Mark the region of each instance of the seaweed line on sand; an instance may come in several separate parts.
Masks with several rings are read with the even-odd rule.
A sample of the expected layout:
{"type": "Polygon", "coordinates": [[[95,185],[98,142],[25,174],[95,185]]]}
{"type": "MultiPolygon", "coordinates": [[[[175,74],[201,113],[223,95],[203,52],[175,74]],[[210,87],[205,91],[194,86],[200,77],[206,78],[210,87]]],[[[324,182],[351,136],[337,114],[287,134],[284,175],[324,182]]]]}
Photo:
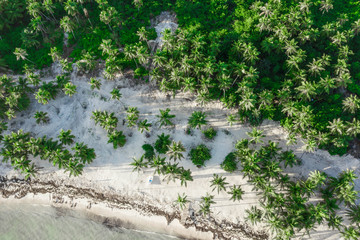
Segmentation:
{"type": "MultiPolygon", "coordinates": [[[[246,224],[236,224],[225,220],[219,221],[211,217],[205,218],[196,213],[194,216],[187,216],[183,220],[181,214],[178,210],[176,210],[169,212],[158,206],[151,204],[137,201],[128,197],[107,191],[99,191],[95,189],[87,187],[79,187],[66,183],[61,180],[52,180],[44,181],[37,179],[33,179],[29,178],[28,180],[20,179],[15,177],[9,178],[6,176],[0,176],[0,193],[3,198],[8,198],[12,196],[18,199],[25,197],[28,194],[41,194],[50,193],[59,196],[67,196],[74,199],[78,199],[85,198],[95,202],[99,202],[106,203],[111,208],[135,210],[141,214],[151,216],[151,215],[162,216],[166,218],[168,224],[170,224],[173,220],[178,219],[185,228],[194,227],[197,231],[208,232],[212,233],[214,239],[238,239],[238,237],[242,235],[254,239],[268,239],[269,237],[265,231],[254,231],[246,224]]],[[[113,226],[112,222],[116,225],[116,220],[105,218],[104,222],[109,226],[113,226]]]]}

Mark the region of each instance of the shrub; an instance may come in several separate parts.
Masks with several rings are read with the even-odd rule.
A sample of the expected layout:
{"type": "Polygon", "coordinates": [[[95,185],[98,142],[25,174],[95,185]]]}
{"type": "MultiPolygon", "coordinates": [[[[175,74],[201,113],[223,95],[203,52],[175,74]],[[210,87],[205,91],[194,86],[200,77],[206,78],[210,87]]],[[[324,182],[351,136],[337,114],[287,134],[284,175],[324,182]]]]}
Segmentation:
{"type": "Polygon", "coordinates": [[[202,132],[206,138],[210,140],[214,139],[215,135],[216,137],[217,131],[212,127],[211,127],[207,129],[202,131],[202,132]]]}
{"type": "Polygon", "coordinates": [[[163,133],[160,135],[158,135],[158,138],[155,143],[155,147],[154,147],[158,153],[163,154],[165,154],[169,149],[168,145],[171,143],[170,136],[171,135],[166,135],[163,133]]]}
{"type": "Polygon", "coordinates": [[[145,159],[149,160],[153,159],[153,158],[155,155],[154,147],[149,144],[145,144],[141,146],[143,147],[142,148],[145,152],[144,156],[145,158],[145,159]]]}
{"type": "Polygon", "coordinates": [[[199,145],[195,148],[191,149],[190,153],[190,157],[192,161],[196,166],[200,167],[205,165],[205,161],[209,160],[211,157],[210,151],[204,144],[200,144],[202,145],[199,145]]]}
{"type": "Polygon", "coordinates": [[[228,172],[232,172],[238,169],[237,166],[237,161],[236,156],[234,152],[230,152],[225,158],[225,160],[220,164],[221,168],[228,172]]]}

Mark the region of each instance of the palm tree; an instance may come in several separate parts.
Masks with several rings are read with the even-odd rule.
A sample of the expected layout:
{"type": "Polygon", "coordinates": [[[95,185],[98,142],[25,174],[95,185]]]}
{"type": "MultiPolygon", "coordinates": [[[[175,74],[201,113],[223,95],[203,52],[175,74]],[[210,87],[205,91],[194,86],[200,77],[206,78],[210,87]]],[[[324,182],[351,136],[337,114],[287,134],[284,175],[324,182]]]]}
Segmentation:
{"type": "Polygon", "coordinates": [[[74,31],[73,33],[74,27],[75,27],[73,22],[72,21],[68,16],[64,16],[60,21],[60,26],[65,32],[70,33],[70,31],[75,39],[74,31]]]}
{"type": "Polygon", "coordinates": [[[166,158],[161,158],[159,154],[158,156],[154,156],[151,162],[150,163],[150,167],[155,168],[154,173],[154,174],[157,173],[159,175],[163,172],[165,164],[166,164],[166,158]]]}
{"type": "Polygon", "coordinates": [[[355,118],[354,118],[352,122],[348,122],[347,126],[347,130],[346,132],[348,135],[356,137],[359,133],[360,135],[360,121],[355,118]]]}
{"type": "Polygon", "coordinates": [[[360,222],[360,205],[353,205],[351,206],[350,206],[348,210],[347,209],[346,214],[350,220],[352,224],[358,224],[359,226],[360,222]]]}
{"type": "Polygon", "coordinates": [[[250,210],[248,209],[245,210],[245,211],[247,215],[245,218],[246,221],[251,221],[249,222],[253,225],[255,225],[262,220],[263,215],[263,211],[259,209],[255,206],[252,206],[250,210]]]}
{"type": "Polygon", "coordinates": [[[355,95],[351,94],[350,96],[344,99],[342,103],[343,105],[343,110],[346,111],[351,112],[349,113],[355,114],[355,113],[360,107],[360,99],[355,95]]]}
{"type": "Polygon", "coordinates": [[[102,55],[104,56],[106,54],[111,55],[112,51],[113,53],[112,44],[112,40],[110,39],[103,39],[102,42],[99,47],[99,50],[102,50],[102,55]]]}
{"type": "Polygon", "coordinates": [[[180,208],[182,211],[185,207],[185,206],[189,201],[188,199],[187,201],[187,196],[184,192],[182,195],[182,197],[179,193],[177,199],[175,202],[180,208]]]}
{"type": "Polygon", "coordinates": [[[75,138],[75,136],[71,134],[71,130],[64,131],[62,128],[58,137],[61,143],[65,145],[69,145],[75,142],[74,141],[73,139],[75,138]]]}
{"type": "Polygon", "coordinates": [[[197,126],[200,130],[202,125],[206,125],[207,123],[206,119],[206,114],[204,112],[198,111],[194,111],[188,120],[188,123],[191,128],[196,128],[197,126]]]}
{"type": "Polygon", "coordinates": [[[19,48],[15,48],[14,54],[15,54],[17,60],[23,59],[21,60],[27,60],[27,58],[26,58],[28,55],[26,51],[26,50],[19,48]]]}
{"type": "Polygon", "coordinates": [[[306,81],[302,81],[300,86],[299,86],[294,89],[298,90],[300,96],[304,99],[311,100],[312,96],[316,95],[316,85],[317,84],[306,81]]]}
{"type": "Polygon", "coordinates": [[[75,146],[71,149],[75,151],[74,156],[81,159],[82,163],[85,164],[85,163],[90,164],[96,157],[95,150],[92,148],[88,148],[88,146],[83,143],[75,143],[75,146]]]}
{"type": "Polygon", "coordinates": [[[185,152],[185,148],[181,142],[181,141],[178,142],[172,141],[172,143],[173,144],[169,145],[167,153],[170,157],[170,160],[174,159],[174,162],[178,160],[180,160],[184,157],[182,153],[185,152]]]}
{"type": "Polygon", "coordinates": [[[64,10],[66,11],[68,15],[69,15],[76,18],[76,19],[79,24],[79,21],[77,17],[78,13],[79,14],[77,2],[75,2],[71,0],[67,0],[67,2],[65,2],[64,10]]]}
{"type": "Polygon", "coordinates": [[[343,135],[345,130],[345,125],[343,121],[339,118],[337,119],[333,119],[333,121],[331,122],[329,122],[329,126],[327,126],[332,134],[339,135],[343,135]]]}
{"type": "Polygon", "coordinates": [[[139,118],[139,112],[137,108],[138,107],[129,107],[127,111],[127,115],[128,127],[136,126],[137,122],[139,118]]]}
{"type": "Polygon", "coordinates": [[[160,115],[156,115],[159,119],[160,126],[159,127],[171,125],[174,125],[171,121],[170,119],[175,118],[175,115],[173,115],[169,114],[170,110],[168,107],[166,110],[163,110],[159,109],[160,113],[160,115]]]}
{"type": "Polygon", "coordinates": [[[108,139],[109,137],[108,143],[113,143],[114,150],[115,149],[117,149],[119,147],[123,147],[125,145],[126,141],[126,137],[123,133],[122,131],[116,131],[116,130],[108,134],[108,139]]]}
{"type": "Polygon", "coordinates": [[[231,195],[231,196],[230,200],[237,201],[235,200],[239,201],[242,200],[242,195],[246,192],[242,190],[241,186],[232,185],[234,186],[232,187],[231,187],[229,192],[226,192],[231,195]]]}
{"type": "Polygon", "coordinates": [[[211,204],[215,204],[215,201],[213,201],[214,197],[215,196],[208,194],[210,193],[206,193],[206,196],[201,197],[200,210],[200,212],[204,215],[209,215],[211,212],[210,208],[211,204]]]}
{"type": "Polygon", "coordinates": [[[99,80],[95,78],[91,77],[90,80],[90,82],[89,82],[91,86],[91,90],[94,90],[95,88],[99,90],[100,90],[101,84],[100,80],[99,80]]]}
{"type": "Polygon", "coordinates": [[[252,132],[247,132],[247,134],[251,139],[250,138],[250,143],[256,144],[260,143],[264,143],[263,142],[261,139],[265,137],[265,135],[263,135],[263,131],[261,130],[259,130],[255,128],[254,129],[253,127],[252,132]]]}
{"type": "Polygon", "coordinates": [[[358,228],[357,230],[357,228],[353,226],[349,226],[349,227],[344,226],[343,232],[342,230],[341,233],[342,237],[346,240],[356,240],[360,238],[360,232],[358,228]]]}
{"type": "Polygon", "coordinates": [[[63,90],[66,95],[73,96],[76,92],[76,87],[77,89],[76,85],[72,84],[74,83],[69,82],[65,84],[63,90]]]}
{"type": "Polygon", "coordinates": [[[111,99],[113,99],[120,100],[120,99],[122,96],[122,94],[121,94],[119,89],[114,88],[110,93],[111,93],[111,99]]]}
{"type": "Polygon", "coordinates": [[[132,165],[134,167],[133,170],[134,171],[138,171],[139,173],[142,169],[147,167],[147,165],[145,161],[144,160],[144,155],[143,155],[138,159],[137,160],[134,156],[133,158],[133,162],[129,164],[132,165]]]}
{"type": "Polygon", "coordinates": [[[142,134],[144,130],[145,131],[149,132],[149,128],[150,126],[151,128],[152,124],[147,122],[148,120],[146,119],[144,120],[139,122],[138,125],[138,129],[142,134]]]}
{"type": "Polygon", "coordinates": [[[284,165],[286,169],[288,166],[293,167],[294,165],[298,165],[300,162],[300,158],[299,160],[295,154],[294,154],[292,150],[288,151],[281,152],[279,159],[280,161],[284,162],[284,165]]]}
{"type": "Polygon", "coordinates": [[[322,13],[327,12],[332,9],[333,9],[333,7],[332,0],[322,0],[320,4],[321,7],[319,8],[322,13]]]}
{"type": "Polygon", "coordinates": [[[146,43],[147,39],[147,33],[145,28],[144,26],[140,28],[137,32],[137,36],[138,36],[140,41],[145,41],[146,43]]]}
{"type": "Polygon", "coordinates": [[[187,186],[187,181],[193,181],[193,177],[191,175],[191,171],[190,169],[186,170],[182,169],[181,172],[180,176],[178,177],[180,178],[181,186],[185,185],[186,188],[187,186]]]}
{"type": "Polygon", "coordinates": [[[216,174],[214,174],[213,177],[212,181],[211,179],[211,183],[210,187],[213,187],[212,191],[214,191],[216,188],[219,195],[219,192],[223,190],[224,192],[226,189],[226,185],[228,185],[228,184],[226,181],[225,183],[226,177],[223,177],[216,174]]]}

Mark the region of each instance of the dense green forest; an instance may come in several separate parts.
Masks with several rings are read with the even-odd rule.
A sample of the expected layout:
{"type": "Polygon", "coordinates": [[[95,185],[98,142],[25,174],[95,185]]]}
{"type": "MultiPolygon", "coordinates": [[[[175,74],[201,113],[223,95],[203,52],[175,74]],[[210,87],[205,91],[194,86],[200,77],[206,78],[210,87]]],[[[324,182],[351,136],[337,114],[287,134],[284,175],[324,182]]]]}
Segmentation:
{"type": "MultiPolygon", "coordinates": [[[[228,116],[228,122],[247,122],[256,127],[265,119],[277,120],[290,133],[288,141],[293,144],[299,136],[305,139],[306,151],[313,151],[317,148],[326,149],[332,154],[345,155],[359,139],[360,131],[360,2],[356,0],[264,0],[260,1],[246,0],[6,0],[0,0],[0,121],[0,141],[3,146],[0,155],[28,177],[35,175],[36,169],[29,159],[33,156],[46,160],[76,176],[82,173],[83,167],[97,158],[94,150],[81,143],[75,143],[71,130],[59,132],[58,140],[31,137],[31,133],[17,132],[2,136],[7,129],[7,121],[29,106],[31,92],[39,103],[47,104],[61,91],[70,96],[76,93],[76,86],[69,81],[74,62],[79,72],[90,75],[100,68],[105,79],[113,80],[116,74],[132,69],[133,77],[145,82],[154,81],[161,90],[174,96],[183,91],[192,92],[200,104],[219,99],[225,107],[238,110],[237,114],[228,116]],[[158,37],[151,21],[164,11],[175,13],[179,27],[175,32],[164,30],[162,45],[155,50],[150,41],[158,37]],[[44,83],[34,71],[48,67],[54,62],[59,62],[63,72],[53,81],[44,83]],[[17,80],[6,75],[25,74],[17,80]]],[[[254,207],[248,211],[248,221],[254,223],[264,220],[280,239],[288,239],[300,230],[307,232],[326,221],[330,227],[340,230],[346,239],[359,239],[360,207],[355,204],[358,193],[354,189],[355,174],[351,171],[342,172],[336,179],[315,170],[305,181],[291,181],[282,168],[295,165],[301,161],[290,151],[281,152],[276,143],[270,142],[255,150],[253,143],[258,144],[263,136],[254,128],[250,141],[242,140],[235,145],[236,150],[228,155],[221,166],[228,172],[237,171],[237,163],[241,163],[243,173],[261,194],[262,209],[254,207]],[[347,205],[351,225],[345,226],[337,213],[340,205],[347,205]],[[322,201],[316,205],[309,203],[309,199],[320,192],[322,201]]],[[[176,161],[182,159],[185,149],[181,142],[172,141],[169,135],[161,134],[155,143],[142,146],[145,153],[140,159],[133,159],[134,170],[151,167],[159,174],[165,174],[169,180],[181,179],[181,186],[192,180],[190,171],[178,166],[176,161]],[[159,154],[167,154],[171,157],[168,163],[159,154]]],[[[91,118],[106,131],[114,149],[125,146],[126,138],[122,131],[116,130],[118,120],[113,113],[95,111],[91,118]]],[[[128,107],[126,120],[129,127],[137,127],[140,132],[147,132],[152,125],[145,119],[139,122],[139,111],[134,107],[128,107]]],[[[201,167],[211,158],[210,151],[205,145],[200,144],[189,152],[194,165],[201,167]]],[[[205,112],[194,112],[189,118],[189,130],[207,125],[205,112]]],[[[160,110],[160,127],[173,124],[170,109],[160,110]]],[[[225,178],[214,175],[212,186],[219,191],[225,190],[225,178]]],[[[209,215],[213,196],[208,195],[202,198],[202,212],[209,215]]],[[[242,191],[240,186],[233,186],[229,193],[234,201],[241,200],[242,191]]],[[[206,139],[213,139],[217,134],[213,128],[202,129],[206,139]]],[[[46,112],[36,112],[37,123],[49,121],[46,112]]],[[[95,78],[90,78],[91,89],[100,88],[101,82],[95,78]]],[[[111,93],[113,99],[121,99],[120,90],[114,89],[111,93]]],[[[178,202],[183,206],[187,196],[179,196],[178,202]]]]}
{"type": "MultiPolygon", "coordinates": [[[[86,0],[72,1],[34,1],[1,1],[0,8],[1,17],[0,32],[0,69],[4,72],[9,70],[27,73],[29,82],[34,84],[32,69],[49,66],[54,60],[60,62],[66,70],[71,71],[71,63],[76,63],[80,70],[89,71],[94,70],[101,59],[105,61],[104,76],[111,80],[116,72],[132,68],[136,78],[156,80],[160,88],[175,95],[178,91],[190,91],[195,93],[199,102],[204,103],[213,99],[220,99],[226,107],[240,109],[234,120],[258,125],[264,119],[278,120],[289,131],[305,138],[309,151],[317,147],[327,149],[333,154],[343,154],[347,152],[351,143],[357,140],[360,130],[359,114],[360,74],[360,5],[358,1],[333,1],[329,0],[279,1],[222,0],[196,1],[177,0],[143,1],[90,1],[86,0]],[[150,27],[150,20],[164,10],[175,11],[180,29],[173,33],[165,31],[163,47],[152,53],[146,41],[156,38],[155,29],[150,27]],[[68,35],[68,46],[63,46],[64,32],[68,35]]],[[[0,100],[3,113],[7,110],[5,100],[0,100]]]]}

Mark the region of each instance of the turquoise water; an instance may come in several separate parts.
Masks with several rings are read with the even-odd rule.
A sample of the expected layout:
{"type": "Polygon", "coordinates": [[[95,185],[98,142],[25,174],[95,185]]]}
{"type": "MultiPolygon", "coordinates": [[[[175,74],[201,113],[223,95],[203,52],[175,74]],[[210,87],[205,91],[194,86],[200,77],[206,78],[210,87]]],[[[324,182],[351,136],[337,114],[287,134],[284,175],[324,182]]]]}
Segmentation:
{"type": "Polygon", "coordinates": [[[100,223],[87,219],[74,211],[66,211],[46,206],[32,205],[0,204],[0,240],[73,240],[98,240],[138,240],[142,239],[151,240],[157,240],[178,239],[173,237],[154,233],[144,232],[120,228],[109,228],[100,223]]]}

